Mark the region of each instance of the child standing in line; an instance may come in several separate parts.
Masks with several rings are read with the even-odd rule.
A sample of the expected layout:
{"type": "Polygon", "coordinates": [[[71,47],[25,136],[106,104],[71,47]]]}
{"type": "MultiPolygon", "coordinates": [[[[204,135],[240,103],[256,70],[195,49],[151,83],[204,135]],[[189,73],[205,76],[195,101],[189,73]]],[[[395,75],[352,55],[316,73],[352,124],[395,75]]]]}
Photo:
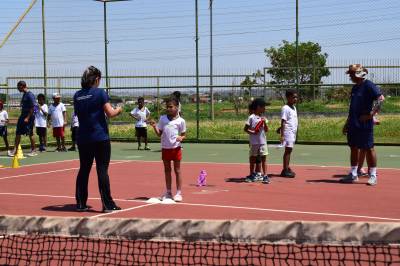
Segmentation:
{"type": "Polygon", "coordinates": [[[37,104],[37,109],[35,113],[35,120],[36,134],[38,135],[40,144],[39,149],[40,153],[46,151],[47,143],[47,125],[48,107],[46,103],[45,102],[45,95],[40,93],[37,97],[38,105],[37,104]]]}
{"type": "Polygon", "coordinates": [[[171,98],[166,100],[166,115],[161,115],[157,126],[155,122],[150,122],[156,134],[161,137],[162,153],[162,158],[165,172],[166,188],[166,193],[162,196],[161,200],[172,199],[177,202],[181,202],[183,200],[182,193],[182,179],[180,167],[182,158],[181,142],[185,139],[186,127],[186,123],[184,119],[179,116],[178,108],[179,104],[176,98],[171,98]],[[176,177],[176,184],[177,188],[176,195],[172,198],[172,174],[171,163],[172,161],[176,177]]]}
{"type": "Polygon", "coordinates": [[[67,150],[72,151],[76,151],[77,133],[78,135],[79,125],[79,121],[77,116],[74,111],[72,114],[71,121],[71,134],[72,146],[67,150]]]}
{"type": "Polygon", "coordinates": [[[12,155],[12,153],[9,149],[8,134],[7,129],[7,125],[9,121],[9,119],[7,111],[3,109],[4,107],[4,105],[2,101],[0,101],[0,136],[2,136],[5,144],[5,147],[8,153],[8,157],[12,155]]]}
{"type": "Polygon", "coordinates": [[[252,112],[249,117],[243,130],[249,134],[250,144],[249,160],[250,166],[250,176],[246,177],[246,182],[252,182],[262,180],[263,183],[267,184],[271,183],[267,174],[266,156],[268,155],[268,151],[266,137],[266,133],[268,129],[267,125],[268,121],[264,116],[266,103],[263,98],[258,98],[253,100],[248,109],[252,112]],[[263,172],[261,175],[261,167],[263,172]]]}
{"type": "Polygon", "coordinates": [[[61,97],[58,93],[54,93],[53,96],[53,103],[49,108],[49,120],[51,120],[51,122],[53,129],[53,135],[56,139],[57,143],[57,147],[56,151],[59,152],[61,151],[66,152],[67,150],[65,146],[65,142],[64,131],[67,119],[66,118],[66,110],[65,106],[61,101],[61,97]]]}
{"type": "Polygon", "coordinates": [[[137,101],[138,106],[131,111],[130,116],[134,118],[136,120],[135,127],[135,134],[137,138],[138,144],[138,150],[141,150],[141,141],[142,137],[145,143],[145,150],[151,150],[148,146],[147,129],[147,120],[148,120],[150,116],[150,112],[147,107],[145,107],[144,103],[144,99],[143,97],[139,97],[137,101]]]}
{"type": "Polygon", "coordinates": [[[282,145],[286,148],[283,157],[283,168],[281,174],[282,178],[283,177],[295,178],[295,174],[289,166],[290,161],[290,157],[295,143],[298,125],[297,111],[295,105],[297,103],[298,97],[297,93],[293,90],[287,90],[286,93],[287,104],[282,107],[281,115],[280,140],[282,145]]]}

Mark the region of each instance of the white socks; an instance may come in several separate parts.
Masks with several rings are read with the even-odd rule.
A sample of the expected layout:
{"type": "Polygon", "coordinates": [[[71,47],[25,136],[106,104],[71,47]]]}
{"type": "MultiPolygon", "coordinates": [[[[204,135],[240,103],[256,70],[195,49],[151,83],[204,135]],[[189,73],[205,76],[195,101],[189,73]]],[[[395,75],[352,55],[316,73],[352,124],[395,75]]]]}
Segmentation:
{"type": "Polygon", "coordinates": [[[376,167],[371,167],[370,170],[370,176],[376,176],[377,172],[377,171],[376,167]]]}
{"type": "Polygon", "coordinates": [[[357,176],[357,172],[358,166],[351,166],[351,172],[352,176],[357,176]]]}

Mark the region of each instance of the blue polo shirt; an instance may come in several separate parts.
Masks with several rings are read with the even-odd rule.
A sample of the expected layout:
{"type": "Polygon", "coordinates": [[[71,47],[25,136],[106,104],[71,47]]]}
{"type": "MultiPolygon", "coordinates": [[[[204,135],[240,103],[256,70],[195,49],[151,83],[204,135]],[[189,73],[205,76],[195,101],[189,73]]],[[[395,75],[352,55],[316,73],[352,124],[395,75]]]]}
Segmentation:
{"type": "Polygon", "coordinates": [[[109,139],[109,135],[108,128],[106,120],[106,116],[103,109],[104,105],[109,101],[109,97],[103,89],[95,88],[91,88],[89,89],[82,89],[76,92],[74,96],[74,109],[75,113],[78,117],[79,122],[78,139],[77,139],[79,144],[91,143],[95,142],[104,141],[109,139]]]}
{"type": "Polygon", "coordinates": [[[373,126],[373,120],[371,119],[364,122],[360,122],[360,116],[368,114],[372,111],[373,103],[381,94],[380,89],[372,82],[368,80],[364,80],[360,85],[357,84],[353,86],[351,94],[351,99],[349,111],[349,127],[352,128],[363,129],[367,129],[372,130],[373,126]]]}
{"type": "Polygon", "coordinates": [[[33,93],[29,91],[25,92],[24,92],[20,103],[21,109],[21,117],[25,118],[29,113],[32,108],[34,108],[36,102],[35,97],[33,93]]]}

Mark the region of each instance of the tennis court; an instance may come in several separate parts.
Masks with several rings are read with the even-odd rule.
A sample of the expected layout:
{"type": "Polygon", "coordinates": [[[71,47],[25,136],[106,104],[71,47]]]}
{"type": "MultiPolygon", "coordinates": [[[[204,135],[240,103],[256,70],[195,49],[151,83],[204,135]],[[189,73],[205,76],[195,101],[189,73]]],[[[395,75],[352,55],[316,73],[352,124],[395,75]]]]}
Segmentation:
{"type": "MultiPolygon", "coordinates": [[[[379,185],[373,188],[366,186],[366,178],[361,178],[359,183],[350,185],[339,183],[339,178],[347,173],[347,167],[338,160],[333,160],[330,164],[322,162],[335,154],[330,153],[341,147],[301,147],[293,160],[303,162],[295,166],[297,177],[293,179],[278,177],[281,167],[278,163],[280,150],[271,148],[271,163],[268,170],[272,180],[272,184],[252,183],[248,184],[243,181],[248,172],[248,165],[245,161],[245,154],[246,145],[228,145],[220,144],[208,145],[210,149],[204,149],[204,144],[185,144],[184,151],[189,160],[184,162],[182,168],[184,179],[184,199],[182,203],[170,206],[145,203],[147,198],[160,196],[164,189],[163,166],[161,160],[157,160],[161,153],[156,150],[148,152],[135,150],[134,144],[115,143],[113,157],[110,167],[110,174],[112,194],[124,210],[109,214],[96,213],[101,210],[95,170],[91,173],[89,195],[93,212],[80,214],[74,211],[74,203],[75,179],[79,166],[76,153],[55,153],[49,152],[43,156],[60,159],[49,163],[40,163],[23,166],[18,169],[0,169],[0,192],[2,213],[13,215],[74,216],[78,215],[132,218],[130,217],[177,219],[236,219],[259,220],[299,220],[322,221],[400,221],[400,209],[396,207],[400,199],[396,192],[400,182],[397,178],[400,169],[395,167],[382,167],[379,171],[379,185]],[[202,169],[207,171],[207,187],[197,187],[197,177],[202,169]],[[322,150],[317,154],[313,155],[317,148],[322,150]],[[314,164],[313,157],[318,158],[314,164]],[[203,160],[196,161],[201,156],[203,160]],[[310,153],[304,152],[308,148],[310,153]],[[60,160],[65,155],[66,159],[60,160]]],[[[382,160],[381,164],[392,166],[396,161],[396,154],[386,154],[397,152],[389,147],[379,147],[383,150],[381,156],[394,160],[382,160]]],[[[347,156],[346,147],[342,147],[341,154],[336,154],[338,158],[347,156]]],[[[28,164],[30,159],[25,159],[21,161],[28,164]]]]}
{"type": "MultiPolygon", "coordinates": [[[[303,227],[317,228],[322,224],[329,225],[330,237],[342,244],[341,235],[354,235],[354,228],[350,231],[348,225],[372,228],[376,226],[383,226],[386,230],[390,227],[390,242],[398,244],[399,238],[398,229],[400,221],[399,196],[397,190],[400,184],[398,177],[400,169],[396,166],[396,147],[378,147],[378,154],[382,158],[378,185],[372,188],[366,185],[367,178],[361,178],[357,184],[343,184],[338,181],[348,170],[344,163],[348,155],[345,146],[299,146],[294,155],[296,179],[278,177],[282,166],[278,164],[281,150],[270,148],[271,160],[268,171],[272,180],[271,184],[245,183],[243,178],[249,173],[246,161],[246,145],[206,144],[185,144],[182,168],[184,179],[183,193],[185,201],[175,204],[162,204],[146,203],[147,199],[160,196],[164,190],[164,177],[162,161],[156,159],[161,155],[153,143],[154,151],[137,151],[134,144],[114,143],[110,174],[112,194],[118,205],[122,207],[121,211],[102,214],[95,171],[91,172],[88,205],[92,207],[90,211],[81,213],[75,211],[75,179],[79,164],[76,153],[47,153],[32,159],[21,160],[25,165],[17,169],[4,168],[0,170],[0,207],[3,217],[2,223],[3,227],[13,219],[27,219],[31,222],[16,222],[11,224],[29,226],[41,236],[43,221],[62,218],[56,224],[59,229],[74,223],[66,219],[90,218],[78,222],[93,223],[77,235],[93,234],[98,236],[99,232],[110,231],[109,227],[103,231],[99,230],[99,220],[118,227],[129,222],[142,223],[133,235],[138,242],[132,246],[127,245],[134,251],[137,244],[139,248],[154,249],[153,245],[162,245],[161,250],[168,249],[181,250],[203,248],[189,243],[184,247],[170,241],[167,247],[163,242],[142,243],[138,234],[156,234],[166,228],[158,222],[175,224],[173,238],[181,236],[181,230],[187,232],[194,229],[188,223],[200,230],[196,236],[200,238],[209,230],[208,234],[222,239],[220,233],[229,235],[232,229],[219,225],[212,230],[212,223],[247,223],[248,237],[257,237],[264,225],[267,233],[269,229],[275,234],[280,230],[278,225],[285,225],[287,229],[300,222],[303,227]],[[202,169],[207,171],[207,186],[197,187],[197,176],[202,169]],[[197,228],[199,222],[208,226],[197,228]]],[[[357,263],[370,261],[372,253],[376,254],[375,262],[386,264],[388,259],[380,253],[389,254],[391,262],[400,263],[399,250],[390,245],[390,251],[373,246],[373,250],[355,251],[352,245],[351,258],[346,255],[344,259],[357,263]]],[[[200,264],[202,255],[157,254],[149,255],[153,258],[160,256],[167,261],[139,260],[144,264],[200,264]],[[176,255],[181,257],[179,263],[170,259],[176,255]]],[[[249,248],[267,254],[274,251],[273,245],[260,251],[260,245],[248,247],[247,239],[245,244],[236,243],[240,259],[249,248]]],[[[263,256],[252,254],[249,261],[236,260],[232,265],[257,264],[264,265],[263,256]]],[[[320,261],[315,258],[306,259],[301,255],[301,263],[335,261],[340,265],[343,259],[324,256],[320,261]]],[[[119,244],[111,248],[108,243],[103,243],[112,253],[121,252],[127,255],[129,251],[120,251],[119,244]]],[[[297,261],[288,255],[282,261],[295,266],[297,261]]],[[[86,257],[70,261],[102,263],[86,257]]],[[[214,261],[212,257],[204,260],[208,263],[222,265],[232,263],[214,261]]],[[[49,255],[32,261],[46,264],[49,255]]],[[[293,250],[282,251],[279,247],[275,252],[279,254],[291,254],[293,250]]],[[[325,233],[317,240],[332,241],[325,233]]],[[[88,238],[84,249],[90,251],[96,247],[88,245],[88,238]]],[[[362,244],[368,244],[368,235],[363,235],[362,244]]],[[[347,251],[329,250],[329,253],[340,254],[347,251]]],[[[35,243],[35,239],[23,239],[24,243],[35,243]]],[[[303,236],[297,235],[296,242],[304,242],[303,236]]],[[[59,245],[66,240],[59,239],[52,244],[59,245]]],[[[118,264],[120,257],[108,262],[118,264]]],[[[388,234],[378,242],[388,241],[388,234]]],[[[315,254],[322,252],[313,245],[315,254]]],[[[300,254],[306,252],[299,247],[300,254]]],[[[118,235],[123,238],[122,229],[118,235]]],[[[109,258],[106,251],[103,258],[109,258]]],[[[231,257],[227,252],[223,257],[231,257]]],[[[134,264],[135,259],[127,259],[134,264]]],[[[236,248],[229,245],[228,250],[236,248]]],[[[308,246],[308,253],[312,252],[308,246]]]]}

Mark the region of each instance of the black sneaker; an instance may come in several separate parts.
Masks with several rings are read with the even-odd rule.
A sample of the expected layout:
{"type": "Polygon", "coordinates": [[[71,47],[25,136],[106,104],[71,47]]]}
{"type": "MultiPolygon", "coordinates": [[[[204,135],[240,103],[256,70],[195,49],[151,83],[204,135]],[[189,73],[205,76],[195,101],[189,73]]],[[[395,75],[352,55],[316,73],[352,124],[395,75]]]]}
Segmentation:
{"type": "Polygon", "coordinates": [[[115,205],[116,206],[114,206],[110,208],[103,208],[103,212],[106,213],[112,213],[110,212],[121,210],[121,209],[120,207],[115,205]]]}
{"type": "Polygon", "coordinates": [[[263,178],[262,183],[265,184],[270,184],[270,180],[268,176],[266,175],[264,175],[263,178]]]}
{"type": "Polygon", "coordinates": [[[70,151],[76,151],[76,147],[72,146],[74,147],[71,147],[67,150],[70,151]]]}
{"type": "Polygon", "coordinates": [[[252,173],[251,175],[246,176],[245,181],[246,182],[248,183],[255,182],[256,177],[256,173],[252,173]]]}
{"type": "Polygon", "coordinates": [[[295,173],[291,171],[288,169],[283,169],[280,175],[282,177],[294,178],[295,177],[295,173]]]}
{"type": "Polygon", "coordinates": [[[81,204],[77,204],[76,209],[76,211],[80,212],[84,212],[89,210],[88,206],[86,205],[81,204]]]}

